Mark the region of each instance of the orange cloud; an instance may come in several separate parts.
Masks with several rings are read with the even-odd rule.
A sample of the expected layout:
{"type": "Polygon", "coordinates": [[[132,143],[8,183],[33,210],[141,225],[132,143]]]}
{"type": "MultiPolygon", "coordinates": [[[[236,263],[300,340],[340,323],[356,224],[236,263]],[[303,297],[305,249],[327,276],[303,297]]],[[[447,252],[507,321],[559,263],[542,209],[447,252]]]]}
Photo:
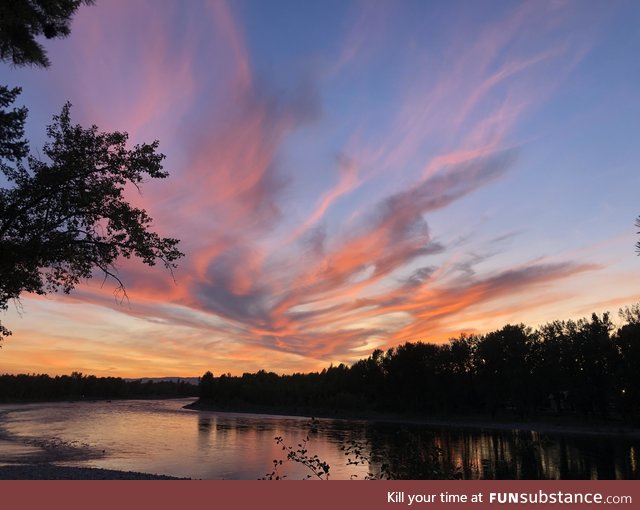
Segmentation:
{"type": "MultiPolygon", "coordinates": [[[[60,349],[37,360],[37,365],[68,366],[91,372],[90,363],[100,363],[106,373],[124,363],[132,373],[152,365],[172,376],[171,360],[179,359],[184,371],[240,371],[264,368],[317,368],[330,361],[352,361],[372,346],[391,346],[407,340],[446,338],[453,332],[472,329],[493,306],[508,300],[508,310],[519,309],[518,295],[546,288],[599,267],[575,261],[569,252],[564,262],[530,263],[478,275],[457,246],[446,244],[428,218],[506,175],[517,164],[513,126],[559,82],[545,67],[575,61],[581,53],[563,38],[564,8],[530,2],[511,7],[496,21],[478,26],[475,21],[461,24],[441,39],[442,52],[435,56],[418,34],[403,34],[398,43],[386,23],[398,7],[388,2],[382,9],[358,4],[336,59],[318,82],[301,80],[285,95],[255,70],[249,44],[229,2],[209,0],[204,11],[173,6],[161,9],[154,3],[104,3],[93,8],[100,16],[81,18],[75,50],[76,64],[67,64],[82,78],[74,85],[84,112],[104,129],[128,129],[134,139],[156,137],[163,141],[172,178],[131,199],[147,208],[164,234],[181,238],[186,256],[176,274],[176,283],[166,274],[126,260],[118,267],[131,301],[120,305],[112,296],[113,285],[93,281],[66,300],[100,308],[106,316],[61,317],[98,336],[89,354],[53,332],[60,349]],[[286,150],[304,126],[320,120],[321,102],[333,96],[317,92],[316,87],[344,87],[360,73],[369,72],[378,47],[394,50],[399,66],[388,69],[394,85],[381,104],[371,101],[341,117],[328,119],[345,131],[342,139],[326,148],[328,161],[340,154],[337,179],[327,188],[306,190],[307,205],[293,194],[286,150]],[[108,349],[117,333],[93,330],[91,324],[120,321],[130,338],[117,352],[108,349]],[[352,213],[349,220],[334,217],[337,201],[352,213]],[[302,224],[292,224],[293,213],[308,205],[302,224]],[[121,23],[127,36],[117,39],[110,30],[121,23]],[[144,38],[136,33],[142,18],[147,22],[144,38]],[[181,31],[170,30],[179,14],[181,31]]],[[[43,331],[34,328],[24,336],[31,342],[43,331]]]]}

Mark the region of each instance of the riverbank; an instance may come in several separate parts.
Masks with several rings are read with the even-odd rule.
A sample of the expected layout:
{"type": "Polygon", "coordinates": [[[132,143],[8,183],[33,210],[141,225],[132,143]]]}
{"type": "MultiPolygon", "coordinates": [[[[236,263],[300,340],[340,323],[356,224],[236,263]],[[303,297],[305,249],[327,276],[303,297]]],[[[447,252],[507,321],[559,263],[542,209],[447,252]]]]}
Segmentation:
{"type": "Polygon", "coordinates": [[[56,445],[52,444],[39,446],[35,444],[26,444],[10,439],[5,435],[0,441],[0,480],[175,480],[180,478],[164,475],[127,471],[123,471],[86,467],[64,466],[55,463],[62,462],[84,461],[101,456],[102,452],[96,452],[89,450],[60,444],[56,445]]]}
{"type": "MultiPolygon", "coordinates": [[[[0,480],[173,480],[186,479],[159,474],[64,465],[57,463],[80,463],[104,457],[105,451],[83,444],[72,444],[57,440],[49,440],[38,438],[26,440],[21,440],[7,433],[2,426],[4,412],[0,412],[0,480]]],[[[16,404],[14,408],[19,408],[21,404],[16,404]]]]}
{"type": "Polygon", "coordinates": [[[56,462],[84,461],[101,456],[102,452],[95,452],[91,450],[68,446],[61,444],[56,445],[52,444],[38,446],[34,443],[26,444],[10,439],[5,435],[0,440],[0,480],[174,480],[179,478],[157,474],[86,467],[64,466],[56,464],[56,462]]]}
{"type": "Polygon", "coordinates": [[[543,434],[563,435],[600,436],[616,437],[640,440],[640,428],[627,425],[621,422],[594,420],[582,420],[572,417],[545,417],[545,419],[515,420],[507,417],[493,418],[482,416],[462,416],[430,417],[375,413],[332,413],[324,411],[311,412],[307,409],[277,409],[260,406],[241,405],[229,409],[198,400],[183,407],[199,411],[260,414],[338,420],[361,421],[393,425],[420,426],[439,428],[464,429],[475,429],[483,431],[514,431],[535,432],[543,434]]]}
{"type": "Polygon", "coordinates": [[[136,472],[111,470],[96,468],[72,467],[49,464],[20,464],[14,465],[0,466],[0,480],[179,480],[180,478],[136,472]]]}

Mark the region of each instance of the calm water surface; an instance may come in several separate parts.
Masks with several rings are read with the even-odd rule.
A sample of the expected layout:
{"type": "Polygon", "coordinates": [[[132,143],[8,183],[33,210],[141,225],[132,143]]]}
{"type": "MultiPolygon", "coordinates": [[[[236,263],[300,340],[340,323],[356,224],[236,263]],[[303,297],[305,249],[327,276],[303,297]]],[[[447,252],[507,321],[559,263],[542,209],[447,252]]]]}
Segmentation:
{"type": "Polygon", "coordinates": [[[309,473],[304,466],[286,461],[286,454],[273,438],[281,435],[286,444],[296,447],[309,434],[308,451],[330,464],[330,476],[334,479],[364,478],[369,470],[379,471],[381,463],[390,463],[394,472],[413,470],[415,479],[455,471],[461,478],[474,479],[542,478],[561,479],[597,478],[606,479],[639,479],[638,447],[627,440],[605,437],[543,435],[532,432],[492,432],[477,430],[375,424],[362,421],[320,420],[316,432],[310,432],[310,418],[231,413],[203,412],[182,409],[190,400],[146,400],[136,401],[56,403],[0,406],[0,436],[12,442],[0,442],[0,463],[16,461],[12,456],[17,445],[33,450],[43,447],[49,452],[64,452],[60,464],[155,473],[202,479],[257,479],[272,471],[273,459],[285,459],[278,471],[291,479],[300,479],[309,473]],[[342,446],[355,443],[364,445],[363,454],[373,458],[373,465],[348,465],[342,446]]]}

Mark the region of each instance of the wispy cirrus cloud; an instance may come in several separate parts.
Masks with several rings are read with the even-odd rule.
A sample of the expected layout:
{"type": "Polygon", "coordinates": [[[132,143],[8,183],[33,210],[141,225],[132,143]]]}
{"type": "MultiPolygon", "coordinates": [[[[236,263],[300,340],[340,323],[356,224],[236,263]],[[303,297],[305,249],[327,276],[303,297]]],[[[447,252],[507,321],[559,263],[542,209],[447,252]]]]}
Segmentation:
{"type": "MultiPolygon", "coordinates": [[[[501,20],[501,30],[485,29],[468,49],[454,48],[453,58],[441,71],[441,81],[427,80],[428,88],[410,85],[392,124],[389,141],[378,148],[375,159],[362,158],[364,162],[345,156],[338,159],[339,183],[320,195],[315,209],[294,234],[319,225],[336,200],[356,191],[367,179],[377,177],[368,167],[363,178],[357,169],[364,164],[384,169],[405,168],[422,155],[419,148],[439,129],[458,144],[428,155],[415,183],[372,204],[370,212],[363,212],[364,220],[340,232],[325,232],[322,238],[315,236],[313,255],[300,263],[265,241],[265,234],[281,220],[287,205],[282,194],[287,178],[278,171],[278,152],[290,133],[316,117],[319,108],[309,88],[285,99],[271,96],[254,77],[242,34],[227,5],[213,1],[210,11],[232,59],[225,90],[230,102],[212,110],[226,120],[221,126],[205,114],[189,129],[190,156],[187,160],[181,210],[202,237],[188,241],[196,250],[198,277],[189,281],[188,305],[238,323],[251,337],[261,339],[265,347],[310,355],[346,353],[373,332],[362,328],[357,335],[350,328],[336,335],[336,348],[314,348],[327,327],[374,318],[375,296],[368,295],[372,287],[418,259],[447,250],[440,243],[434,242],[425,215],[445,207],[504,175],[515,163],[515,154],[504,137],[523,110],[513,105],[529,103],[532,90],[519,88],[518,79],[537,65],[562,55],[562,47],[528,51],[520,57],[510,48],[530,14],[531,6],[515,9],[501,20]],[[514,98],[496,102],[489,95],[495,87],[515,85],[514,98]],[[306,306],[319,307],[324,313],[301,315],[295,311],[306,306]],[[361,298],[368,308],[363,315],[348,302],[361,298]],[[495,67],[498,56],[506,50],[505,65],[495,67]]],[[[482,295],[485,300],[508,291],[488,284],[467,288],[457,310],[474,301],[468,296],[482,295]]],[[[344,54],[354,60],[363,49],[356,31],[369,29],[357,23],[344,54]]],[[[416,324],[422,324],[418,303],[408,305],[416,324]]],[[[385,305],[375,313],[387,312],[385,305]]],[[[453,305],[441,303],[443,310],[453,305]]]]}
{"type": "MultiPolygon", "coordinates": [[[[172,176],[166,182],[150,183],[143,196],[132,195],[132,200],[148,209],[162,234],[180,237],[186,255],[173,279],[162,273],[126,260],[118,267],[131,301],[123,307],[95,283],[78,290],[72,303],[89,303],[145,323],[148,332],[160,337],[159,367],[174,353],[180,360],[195,356],[209,361],[217,372],[250,367],[313,369],[332,361],[351,361],[375,347],[424,338],[439,341],[459,331],[472,329],[480,313],[505,299],[551,287],[576,276],[599,270],[600,266],[571,259],[549,261],[513,260],[498,270],[483,267],[507,249],[499,242],[506,234],[490,233],[492,251],[482,251],[470,234],[463,243],[450,242],[448,233],[434,228],[433,216],[442,216],[514,173],[526,148],[517,125],[558,86],[563,70],[579,61],[589,41],[567,36],[572,7],[552,2],[509,5],[481,23],[473,16],[447,10],[452,30],[436,30],[427,17],[409,20],[402,6],[386,2],[381,9],[355,2],[342,44],[328,65],[325,58],[309,76],[273,76],[261,49],[248,36],[242,8],[233,3],[213,0],[197,2],[188,10],[177,4],[110,2],[85,10],[74,28],[74,51],[60,66],[82,77],[69,87],[79,102],[79,112],[105,129],[127,129],[135,141],[159,137],[172,176]],[[327,168],[306,169],[295,145],[303,138],[323,155],[327,168]],[[116,39],[110,30],[112,26],[124,27],[116,39]],[[174,343],[171,330],[184,339],[174,343]]],[[[148,346],[141,343],[129,352],[139,368],[148,346]]],[[[315,62],[313,54],[295,57],[315,62]]]]}

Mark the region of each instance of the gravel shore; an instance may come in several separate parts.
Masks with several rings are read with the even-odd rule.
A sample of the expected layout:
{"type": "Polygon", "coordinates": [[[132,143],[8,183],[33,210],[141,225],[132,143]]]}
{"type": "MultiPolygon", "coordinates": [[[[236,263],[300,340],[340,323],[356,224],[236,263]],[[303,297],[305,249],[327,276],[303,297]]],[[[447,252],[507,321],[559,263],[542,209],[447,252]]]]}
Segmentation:
{"type": "MultiPolygon", "coordinates": [[[[81,444],[71,444],[60,441],[50,440],[31,439],[26,441],[17,439],[5,433],[0,426],[0,480],[176,480],[181,478],[156,474],[83,467],[61,466],[56,463],[82,462],[104,457],[104,451],[81,444]]],[[[2,417],[0,413],[0,425],[2,417]]]]}
{"type": "Polygon", "coordinates": [[[89,468],[58,466],[51,464],[24,464],[16,465],[0,466],[0,480],[178,480],[178,478],[162,475],[125,471],[110,470],[95,468],[89,468]]]}

